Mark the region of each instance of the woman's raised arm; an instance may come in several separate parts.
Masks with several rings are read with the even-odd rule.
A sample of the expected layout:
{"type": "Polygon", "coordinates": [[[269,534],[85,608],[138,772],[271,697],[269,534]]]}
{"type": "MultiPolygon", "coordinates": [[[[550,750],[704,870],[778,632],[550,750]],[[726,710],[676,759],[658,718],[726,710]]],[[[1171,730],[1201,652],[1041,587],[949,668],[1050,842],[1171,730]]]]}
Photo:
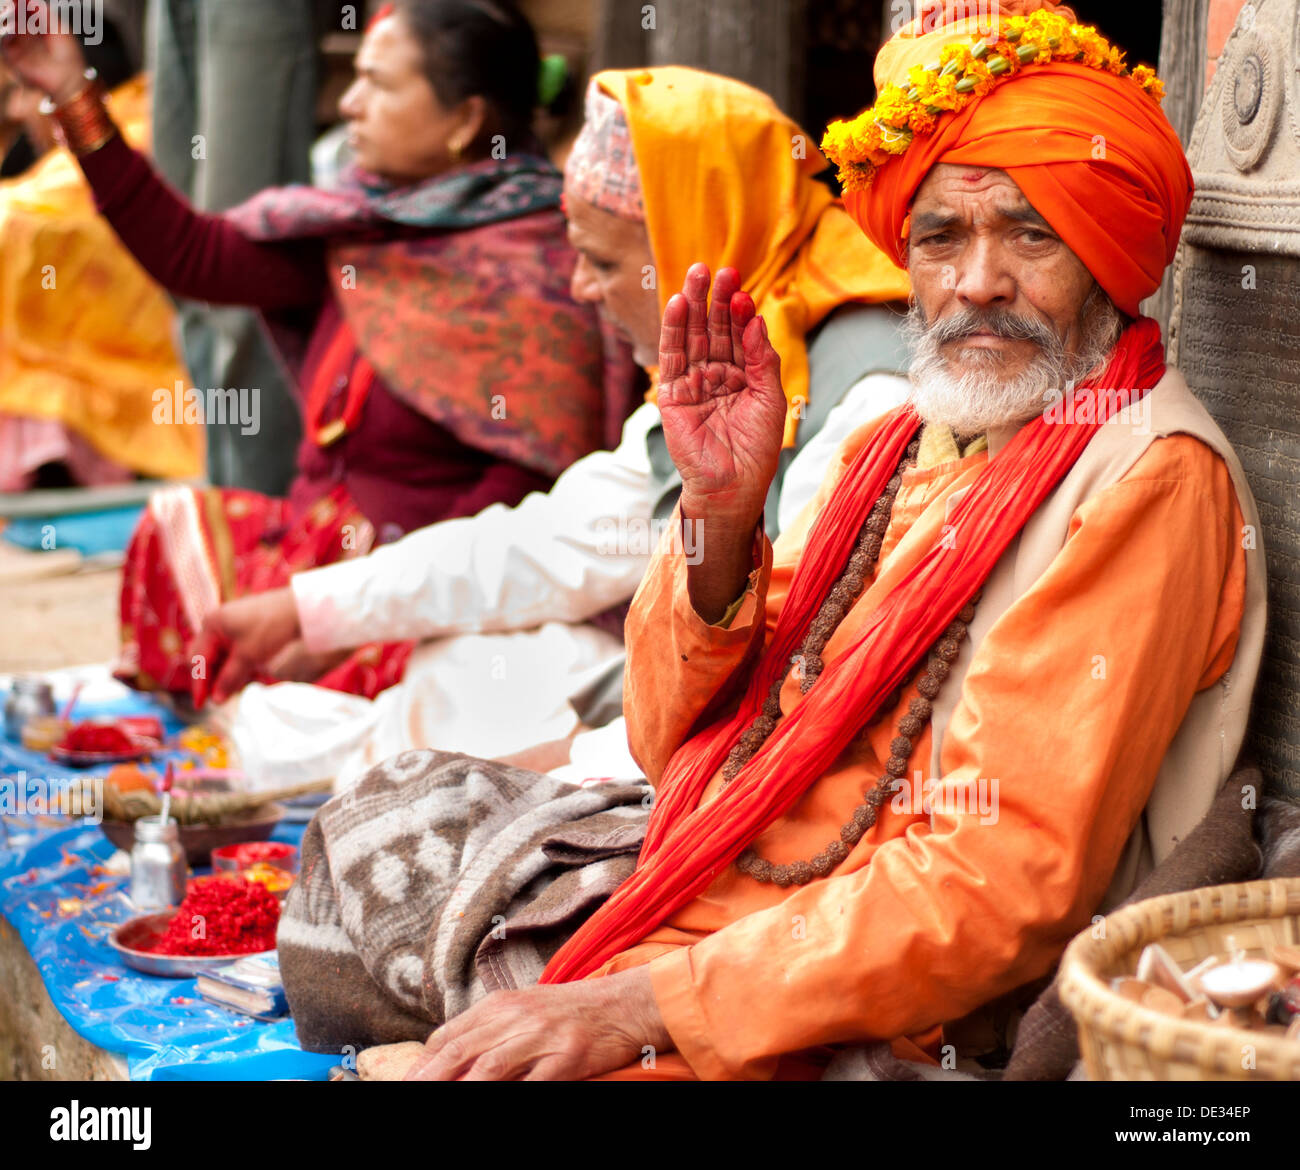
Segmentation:
{"type": "MultiPolygon", "coordinates": [[[[220,216],[197,213],[160,178],[148,162],[116,133],[100,134],[105,117],[97,106],[85,117],[95,91],[88,89],[84,57],[79,40],[67,32],[11,32],[0,38],[4,59],[24,83],[45,93],[61,112],[70,111],[83,136],[90,134],[95,141],[77,143],[70,133],[69,141],[93,190],[97,207],[142,266],[166,289],[181,296],[223,304],[273,309],[312,305],[321,299],[324,287],[320,245],[268,244],[252,241],[220,216]]],[[[0,0],[0,29],[56,29],[45,0],[0,0]],[[25,19],[19,20],[16,3],[25,8],[25,19]]]]}
{"type": "Polygon", "coordinates": [[[196,212],[155,172],[150,163],[118,134],[97,150],[79,159],[99,209],[127,248],[158,283],[176,295],[209,302],[266,309],[281,309],[314,304],[324,296],[325,280],[320,242],[264,243],[251,240],[222,216],[196,212]]]}

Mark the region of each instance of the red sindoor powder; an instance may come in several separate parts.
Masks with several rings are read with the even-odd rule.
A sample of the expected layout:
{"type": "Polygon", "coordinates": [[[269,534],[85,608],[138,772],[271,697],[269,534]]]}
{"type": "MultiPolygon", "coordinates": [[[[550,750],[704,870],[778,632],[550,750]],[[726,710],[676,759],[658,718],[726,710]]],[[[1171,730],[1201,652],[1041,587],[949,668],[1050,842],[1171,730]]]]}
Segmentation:
{"type": "Polygon", "coordinates": [[[215,875],[190,880],[185,897],[166,930],[147,950],[152,953],[179,956],[246,954],[273,949],[280,910],[279,901],[262,884],[249,881],[239,875],[215,875]]]}

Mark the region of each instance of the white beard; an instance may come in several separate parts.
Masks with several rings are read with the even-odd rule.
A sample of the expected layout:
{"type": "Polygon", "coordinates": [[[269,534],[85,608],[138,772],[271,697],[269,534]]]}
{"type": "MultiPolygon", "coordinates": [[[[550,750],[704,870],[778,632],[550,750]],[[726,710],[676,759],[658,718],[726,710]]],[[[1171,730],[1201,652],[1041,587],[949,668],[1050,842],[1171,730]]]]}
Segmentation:
{"type": "Polygon", "coordinates": [[[1012,318],[970,310],[937,326],[927,326],[917,304],[913,304],[904,329],[914,352],[909,372],[912,385],[908,399],[924,422],[945,424],[962,435],[980,435],[995,427],[1020,424],[1043,412],[1056,391],[1061,394],[1103,365],[1122,330],[1123,318],[1097,285],[1082,306],[1082,339],[1079,354],[1069,355],[1052,329],[1037,319],[1012,318]],[[963,368],[957,369],[939,351],[952,330],[982,328],[1035,342],[1039,352],[1021,372],[1010,378],[1002,372],[1004,359],[998,351],[983,347],[968,347],[959,352],[963,368]]]}
{"type": "Polygon", "coordinates": [[[1032,364],[1012,378],[1004,377],[996,368],[972,369],[953,374],[946,364],[930,366],[914,373],[909,400],[924,422],[945,424],[962,435],[981,435],[994,427],[1025,422],[1044,409],[1046,392],[1057,383],[1051,363],[1043,357],[1037,357],[1032,364]]]}

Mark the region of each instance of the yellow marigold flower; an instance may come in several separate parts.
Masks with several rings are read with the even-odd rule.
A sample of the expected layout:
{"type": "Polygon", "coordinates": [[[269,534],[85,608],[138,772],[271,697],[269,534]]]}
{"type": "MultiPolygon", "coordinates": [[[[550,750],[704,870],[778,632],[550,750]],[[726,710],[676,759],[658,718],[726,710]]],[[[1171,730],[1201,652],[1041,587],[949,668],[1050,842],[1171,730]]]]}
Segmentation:
{"type": "Polygon", "coordinates": [[[906,128],[905,122],[901,127],[895,124],[883,125],[877,123],[880,129],[881,148],[891,154],[901,154],[910,146],[913,138],[912,132],[906,128]]]}
{"type": "Polygon", "coordinates": [[[1093,68],[1104,67],[1108,45],[1092,28],[1079,28],[1074,38],[1083,54],[1083,63],[1093,68]]]}
{"type": "Polygon", "coordinates": [[[1036,34],[1040,35],[1044,38],[1062,38],[1068,35],[1070,25],[1068,20],[1060,14],[1043,9],[1029,16],[1028,27],[1036,34]]]}
{"type": "Polygon", "coordinates": [[[985,60],[973,60],[967,67],[965,71],[965,77],[975,79],[976,85],[973,92],[977,95],[981,95],[987,92],[992,87],[994,80],[985,60]]]}
{"type": "Polygon", "coordinates": [[[940,55],[940,66],[946,66],[954,62],[958,65],[957,74],[965,72],[974,61],[970,46],[958,43],[951,43],[942,49],[940,55]]]}
{"type": "Polygon", "coordinates": [[[928,104],[947,110],[956,109],[960,103],[960,95],[955,91],[958,78],[954,75],[938,78],[929,98],[928,104]]]}
{"type": "MultiPolygon", "coordinates": [[[[911,66],[906,86],[886,85],[874,105],[850,121],[837,121],[828,127],[820,148],[839,169],[839,176],[846,192],[869,187],[878,168],[909,148],[917,134],[932,133],[942,112],[962,110],[971,101],[988,93],[999,82],[1018,73],[1022,65],[1018,50],[1024,49],[1030,63],[1046,63],[1052,60],[1077,61],[1122,77],[1127,71],[1124,52],[1108,43],[1095,27],[1073,24],[1062,16],[1042,9],[1030,16],[1005,18],[996,25],[998,39],[974,38],[971,45],[953,43],[941,49],[938,69],[911,66]],[[986,44],[979,58],[974,52],[986,44]]],[[[1149,66],[1136,66],[1130,75],[1137,85],[1159,102],[1165,87],[1149,66]]]]}

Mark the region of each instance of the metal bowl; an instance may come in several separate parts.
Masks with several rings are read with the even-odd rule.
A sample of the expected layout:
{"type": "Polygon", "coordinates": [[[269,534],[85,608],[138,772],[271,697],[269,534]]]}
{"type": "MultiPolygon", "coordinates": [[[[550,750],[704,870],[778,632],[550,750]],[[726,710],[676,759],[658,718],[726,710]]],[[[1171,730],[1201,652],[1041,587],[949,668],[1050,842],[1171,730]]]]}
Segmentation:
{"type": "Polygon", "coordinates": [[[146,973],[172,978],[188,978],[226,966],[239,959],[263,952],[248,952],[237,954],[213,956],[173,956],[157,954],[137,948],[152,942],[163,934],[176,913],[175,909],[132,917],[113,931],[108,940],[125,965],[146,973]]]}
{"type": "MultiPolygon", "coordinates": [[[[224,845],[248,841],[268,840],[284,814],[284,806],[277,803],[270,803],[245,812],[231,815],[216,825],[198,823],[179,826],[180,843],[191,866],[207,865],[212,850],[224,845]]],[[[134,822],[105,819],[100,825],[101,830],[117,848],[130,852],[134,841],[134,822]]]]}

